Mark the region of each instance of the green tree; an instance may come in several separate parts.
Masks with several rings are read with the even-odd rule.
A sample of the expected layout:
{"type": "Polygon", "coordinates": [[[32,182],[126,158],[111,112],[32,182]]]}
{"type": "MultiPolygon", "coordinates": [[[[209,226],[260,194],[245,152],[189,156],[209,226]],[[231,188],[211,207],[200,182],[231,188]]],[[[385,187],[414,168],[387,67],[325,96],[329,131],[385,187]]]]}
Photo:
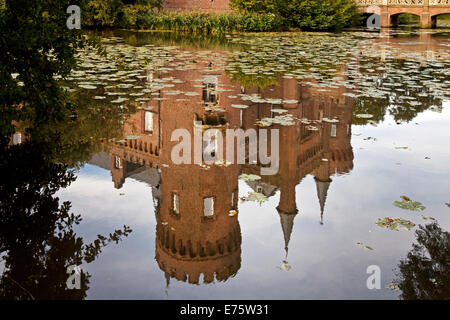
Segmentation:
{"type": "Polygon", "coordinates": [[[266,13],[270,13],[278,15],[284,19],[286,24],[290,27],[300,28],[306,30],[336,30],[350,25],[356,23],[359,16],[356,4],[353,0],[231,0],[232,6],[237,9],[251,12],[266,13]]]}
{"type": "Polygon", "coordinates": [[[399,265],[400,276],[395,282],[402,291],[401,298],[406,300],[429,299],[450,299],[450,233],[442,230],[436,222],[421,227],[416,232],[417,243],[413,244],[413,248],[407,255],[406,259],[402,260],[399,265]]]}
{"type": "Polygon", "coordinates": [[[0,135],[3,137],[13,132],[12,121],[28,120],[47,123],[56,119],[63,119],[67,110],[67,96],[59,84],[58,79],[66,77],[76,65],[75,52],[87,43],[80,30],[75,29],[69,30],[66,24],[69,15],[65,12],[70,5],[78,5],[84,9],[85,0],[6,0],[4,9],[0,10],[0,135]]]}

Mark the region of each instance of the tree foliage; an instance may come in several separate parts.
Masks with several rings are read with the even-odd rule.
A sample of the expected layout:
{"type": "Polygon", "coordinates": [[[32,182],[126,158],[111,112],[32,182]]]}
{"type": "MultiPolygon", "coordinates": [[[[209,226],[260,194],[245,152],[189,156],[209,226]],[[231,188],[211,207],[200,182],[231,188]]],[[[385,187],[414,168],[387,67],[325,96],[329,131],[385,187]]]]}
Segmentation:
{"type": "Polygon", "coordinates": [[[450,233],[442,230],[436,222],[421,227],[416,232],[416,237],[417,243],[413,244],[413,248],[408,254],[406,258],[400,262],[399,267],[400,274],[396,282],[398,286],[402,291],[401,298],[408,300],[439,299],[450,299],[450,233]]]}
{"type": "Polygon", "coordinates": [[[132,7],[136,7],[150,12],[156,9],[162,9],[163,0],[89,0],[86,9],[85,22],[87,26],[104,27],[112,27],[120,24],[123,19],[125,11],[132,7]]]}
{"type": "Polygon", "coordinates": [[[74,172],[65,165],[54,162],[49,155],[50,147],[46,144],[27,141],[19,145],[9,146],[0,143],[0,174],[2,178],[0,182],[0,256],[4,264],[4,269],[0,277],[0,299],[84,299],[89,286],[89,273],[82,273],[81,290],[70,290],[66,289],[67,266],[93,262],[109,242],[118,242],[132,231],[127,227],[116,230],[108,236],[99,235],[95,241],[89,244],[85,244],[82,237],[77,236],[73,228],[81,222],[81,216],[70,212],[71,206],[70,202],[61,202],[55,195],[60,189],[69,186],[75,179],[74,172]]]}
{"type": "Polygon", "coordinates": [[[336,30],[350,25],[356,22],[359,16],[356,4],[353,0],[231,0],[232,7],[237,9],[251,12],[266,13],[277,15],[283,18],[287,26],[307,30],[336,30]]]}
{"type": "Polygon", "coordinates": [[[11,121],[31,120],[35,122],[47,122],[53,119],[62,119],[66,108],[66,96],[58,82],[58,78],[65,78],[76,65],[75,51],[87,43],[79,30],[69,30],[66,24],[68,16],[66,10],[71,5],[78,5],[83,6],[84,0],[43,0],[39,1],[27,0],[6,0],[4,9],[0,11],[0,113],[2,136],[10,134],[12,130],[11,121]]]}

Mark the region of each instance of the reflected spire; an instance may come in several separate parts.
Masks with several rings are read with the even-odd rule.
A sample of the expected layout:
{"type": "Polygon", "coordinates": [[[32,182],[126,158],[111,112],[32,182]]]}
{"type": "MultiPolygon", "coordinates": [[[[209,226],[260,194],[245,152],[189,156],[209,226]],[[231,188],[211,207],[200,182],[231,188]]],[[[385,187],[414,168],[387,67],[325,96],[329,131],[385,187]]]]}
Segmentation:
{"type": "Polygon", "coordinates": [[[326,200],[328,191],[330,184],[332,181],[329,177],[328,180],[323,181],[319,179],[316,177],[315,179],[317,191],[317,193],[319,201],[321,213],[321,217],[320,224],[323,225],[323,217],[326,200]]]}
{"type": "Polygon", "coordinates": [[[168,272],[165,272],[166,286],[165,291],[167,297],[168,295],[169,288],[170,284],[170,276],[168,272]]]}
{"type": "Polygon", "coordinates": [[[298,212],[297,210],[291,213],[286,213],[277,208],[280,218],[281,225],[284,237],[285,247],[286,254],[285,259],[287,262],[288,252],[288,248],[292,231],[293,230],[294,220],[298,212]]]}

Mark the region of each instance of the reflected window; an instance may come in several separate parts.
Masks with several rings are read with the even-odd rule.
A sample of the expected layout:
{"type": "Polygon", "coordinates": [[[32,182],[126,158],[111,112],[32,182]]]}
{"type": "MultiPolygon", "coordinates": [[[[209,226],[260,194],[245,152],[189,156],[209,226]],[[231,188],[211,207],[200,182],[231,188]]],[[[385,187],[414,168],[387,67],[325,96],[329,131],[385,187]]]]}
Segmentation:
{"type": "Polygon", "coordinates": [[[216,104],[218,100],[217,92],[218,82],[218,77],[216,76],[207,76],[204,78],[203,85],[203,99],[206,104],[216,104]]]}
{"type": "Polygon", "coordinates": [[[119,156],[115,156],[115,167],[116,169],[120,169],[122,168],[122,164],[121,159],[119,156]]]}
{"type": "Polygon", "coordinates": [[[145,114],[145,119],[144,130],[147,132],[153,132],[153,114],[152,112],[146,111],[145,114]]]}
{"type": "Polygon", "coordinates": [[[173,194],[173,205],[172,203],[173,208],[172,209],[173,213],[178,214],[180,213],[179,206],[179,195],[177,194],[173,194]]]}
{"type": "Polygon", "coordinates": [[[13,144],[16,145],[21,144],[22,140],[22,136],[20,132],[18,132],[14,134],[13,137],[13,144]]]}
{"type": "Polygon", "coordinates": [[[152,85],[154,77],[153,72],[153,70],[148,70],[147,73],[146,82],[147,80],[147,87],[149,87],[149,89],[152,85]]]}
{"type": "Polygon", "coordinates": [[[219,160],[216,158],[218,147],[218,141],[215,136],[211,136],[211,138],[203,141],[203,156],[205,160],[219,160]]]}
{"type": "Polygon", "coordinates": [[[332,124],[331,127],[331,137],[336,137],[337,126],[334,124],[332,124]]]}
{"type": "Polygon", "coordinates": [[[213,215],[214,213],[214,198],[212,197],[207,197],[209,198],[204,198],[204,215],[205,217],[209,217],[213,215]]]}

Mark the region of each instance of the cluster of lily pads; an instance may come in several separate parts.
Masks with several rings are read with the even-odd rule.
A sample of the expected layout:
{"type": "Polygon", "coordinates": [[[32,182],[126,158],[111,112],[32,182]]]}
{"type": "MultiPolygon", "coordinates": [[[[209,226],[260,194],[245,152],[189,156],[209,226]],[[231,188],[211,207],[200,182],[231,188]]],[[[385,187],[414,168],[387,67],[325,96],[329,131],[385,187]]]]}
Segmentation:
{"type": "Polygon", "coordinates": [[[233,52],[226,68],[227,72],[237,80],[244,79],[247,83],[250,76],[255,80],[249,83],[276,83],[280,77],[290,79],[298,79],[302,84],[315,88],[317,92],[329,92],[334,89],[345,88],[344,96],[358,99],[360,111],[358,116],[362,123],[382,121],[382,119],[371,120],[374,107],[366,105],[366,100],[382,100],[388,111],[394,115],[401,113],[417,113],[426,108],[439,112],[442,101],[450,99],[450,54],[444,43],[439,47],[433,49],[433,54],[427,51],[415,53],[408,50],[409,42],[396,46],[385,42],[383,38],[376,34],[358,33],[330,34],[304,33],[300,35],[275,34],[243,36],[232,39],[233,42],[242,44],[247,50],[233,52]],[[263,81],[268,77],[274,81],[263,81]]]}
{"type": "MultiPolygon", "coordinates": [[[[376,34],[357,32],[340,34],[318,33],[286,34],[274,33],[228,37],[226,41],[240,48],[229,52],[206,50],[190,50],[175,46],[158,44],[134,45],[128,44],[120,37],[103,38],[106,55],[101,55],[94,50],[87,49],[78,52],[77,57],[81,62],[67,79],[66,86],[67,91],[82,91],[92,95],[93,100],[121,107],[123,103],[135,102],[147,107],[153,101],[165,100],[169,96],[176,96],[176,101],[180,103],[200,94],[196,92],[188,92],[174,88],[187,80],[174,77],[172,71],[202,70],[210,74],[221,74],[224,70],[243,86],[249,78],[254,78],[254,84],[276,84],[280,78],[295,79],[302,85],[314,88],[318,94],[345,88],[342,94],[357,101],[357,123],[363,123],[380,121],[373,106],[367,101],[383,101],[392,114],[420,112],[425,107],[440,110],[439,101],[450,99],[449,51],[444,45],[433,49],[433,55],[411,52],[399,46],[393,46],[376,34]],[[166,97],[161,96],[162,89],[166,97]]],[[[265,127],[275,124],[290,126],[299,121],[313,121],[308,119],[294,119],[282,106],[286,104],[298,104],[300,99],[283,100],[263,97],[258,94],[242,94],[227,96],[237,101],[231,106],[240,109],[250,108],[255,104],[266,103],[272,105],[274,116],[260,119],[256,125],[265,127]]],[[[206,105],[205,110],[221,112],[226,111],[219,105],[206,105]]],[[[211,93],[216,94],[220,91],[233,91],[224,85],[214,89],[211,93]]],[[[203,79],[191,79],[198,82],[193,87],[204,87],[203,79]]],[[[311,124],[307,129],[314,130],[318,128],[311,124]]],[[[331,122],[338,119],[327,119],[331,122]]]]}
{"type": "Polygon", "coordinates": [[[381,227],[387,228],[393,230],[409,230],[415,226],[415,225],[412,221],[400,218],[394,218],[386,217],[382,219],[381,218],[377,221],[377,225],[381,227]]]}

